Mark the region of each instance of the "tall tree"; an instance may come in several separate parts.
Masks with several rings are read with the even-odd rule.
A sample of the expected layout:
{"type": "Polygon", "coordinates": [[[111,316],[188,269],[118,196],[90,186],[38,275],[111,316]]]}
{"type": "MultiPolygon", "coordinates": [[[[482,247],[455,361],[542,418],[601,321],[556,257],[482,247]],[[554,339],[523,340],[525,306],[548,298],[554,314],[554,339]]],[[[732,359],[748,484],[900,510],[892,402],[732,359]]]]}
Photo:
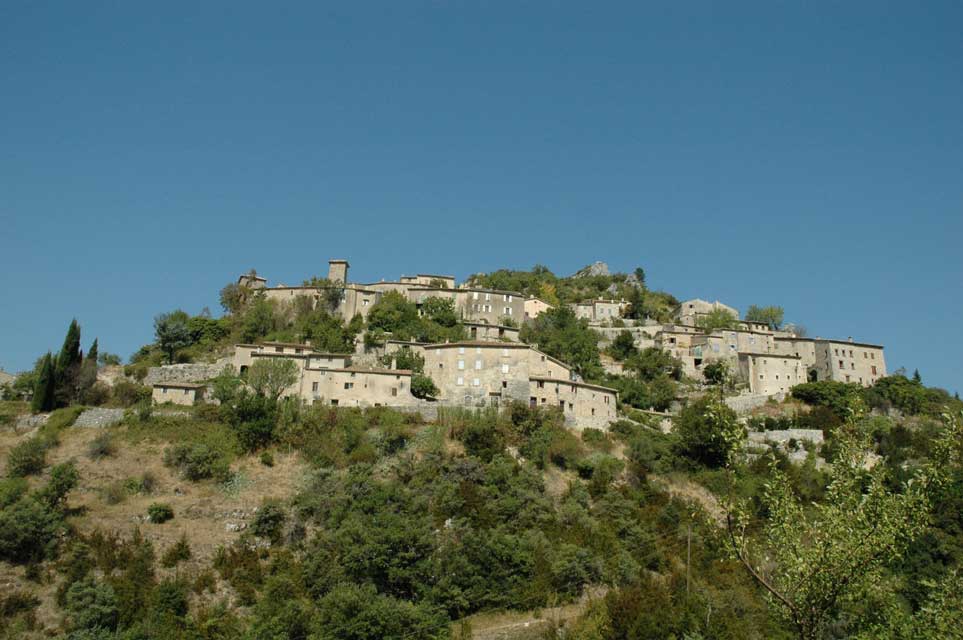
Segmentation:
{"type": "Polygon", "coordinates": [[[78,372],[76,383],[77,396],[81,401],[86,402],[85,395],[96,382],[98,365],[98,340],[95,338],[84,358],[78,372]]]}
{"type": "Polygon", "coordinates": [[[62,406],[67,405],[76,398],[76,383],[83,357],[80,346],[81,334],[80,327],[76,319],[72,319],[65,337],[64,342],[55,364],[55,403],[62,406]]]}
{"type": "Polygon", "coordinates": [[[755,305],[751,305],[748,309],[745,315],[745,320],[751,322],[758,322],[767,324],[770,329],[777,329],[782,325],[784,317],[784,311],[782,307],[778,306],[768,306],[762,307],[755,305]]]}
{"type": "Polygon", "coordinates": [[[55,390],[56,386],[55,375],[55,370],[52,353],[48,352],[42,359],[35,385],[32,401],[32,408],[33,412],[50,411],[55,407],[55,390]]]}
{"type": "Polygon", "coordinates": [[[187,313],[181,310],[176,310],[172,312],[160,314],[154,320],[155,333],[158,345],[167,355],[169,363],[173,363],[176,351],[191,344],[188,322],[190,318],[187,313]]]}

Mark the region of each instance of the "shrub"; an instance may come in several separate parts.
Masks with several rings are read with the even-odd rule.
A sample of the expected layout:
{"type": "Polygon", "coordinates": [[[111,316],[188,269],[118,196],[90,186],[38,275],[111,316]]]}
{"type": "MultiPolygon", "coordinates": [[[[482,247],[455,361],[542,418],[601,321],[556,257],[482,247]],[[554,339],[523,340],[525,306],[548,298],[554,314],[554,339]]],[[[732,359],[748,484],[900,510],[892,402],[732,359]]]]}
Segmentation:
{"type": "Polygon", "coordinates": [[[164,465],[176,469],[185,480],[196,481],[211,478],[221,481],[226,480],[229,475],[229,466],[227,462],[219,452],[205,444],[179,444],[166,449],[164,455],[164,465]]]}
{"type": "Polygon", "coordinates": [[[706,466],[717,467],[727,464],[732,454],[746,437],[746,429],[738,420],[734,411],[717,399],[707,396],[697,401],[683,410],[675,422],[675,431],[678,437],[679,450],[684,455],[706,466]]]}
{"type": "Polygon", "coordinates": [[[238,394],[235,403],[224,408],[227,421],[235,433],[243,449],[252,452],[271,443],[273,439],[277,415],[278,402],[272,398],[246,393],[238,394]]]}
{"type": "Polygon", "coordinates": [[[116,452],[116,447],[111,434],[107,432],[103,432],[97,436],[88,444],[87,451],[88,457],[93,460],[98,460],[107,457],[112,457],[116,452]]]}
{"type": "MultiPolygon", "coordinates": [[[[149,387],[124,380],[121,380],[114,385],[112,391],[113,399],[124,407],[131,407],[139,403],[149,400],[151,397],[151,391],[149,387]]],[[[146,368],[143,368],[144,376],[146,376],[146,368]]],[[[143,380],[143,375],[139,379],[143,380]]]]}
{"type": "Polygon", "coordinates": [[[268,451],[263,451],[259,457],[261,464],[267,467],[273,467],[275,462],[274,458],[272,453],[268,451]]]}
{"type": "Polygon", "coordinates": [[[251,527],[252,532],[257,536],[268,539],[275,543],[280,540],[283,529],[286,519],[286,514],[282,506],[278,503],[274,501],[268,501],[261,505],[256,514],[251,527]]]}
{"type": "Polygon", "coordinates": [[[180,539],[164,553],[161,559],[161,565],[167,568],[172,568],[181,562],[189,560],[192,556],[190,547],[185,535],[182,535],[180,539]]]}
{"type": "Polygon", "coordinates": [[[66,594],[66,604],[65,609],[71,621],[71,626],[75,629],[112,629],[117,626],[119,612],[117,598],[112,587],[106,584],[99,584],[92,578],[86,578],[71,585],[66,594]]]}
{"type": "Polygon", "coordinates": [[[23,477],[41,474],[46,464],[46,453],[48,446],[43,438],[35,436],[13,447],[8,453],[7,474],[11,477],[23,477]]]}
{"type": "Polygon", "coordinates": [[[425,399],[433,399],[437,396],[439,391],[431,378],[421,374],[413,374],[411,382],[411,394],[418,398],[425,399]]]}
{"type": "Polygon", "coordinates": [[[141,494],[148,495],[152,493],[156,485],[156,477],[150,472],[145,472],[138,478],[129,478],[124,482],[124,487],[127,492],[133,494],[141,494]]]}
{"type": "Polygon", "coordinates": [[[119,504],[125,500],[128,494],[127,487],[125,483],[118,481],[109,484],[101,490],[101,496],[105,503],[109,505],[119,504]]]}
{"type": "Polygon", "coordinates": [[[29,487],[27,481],[20,477],[11,477],[11,478],[0,480],[0,510],[14,503],[27,493],[29,487]]]}
{"type": "Polygon", "coordinates": [[[152,503],[148,508],[148,518],[150,522],[157,524],[161,524],[174,518],[174,513],[172,507],[165,503],[152,503]]]}

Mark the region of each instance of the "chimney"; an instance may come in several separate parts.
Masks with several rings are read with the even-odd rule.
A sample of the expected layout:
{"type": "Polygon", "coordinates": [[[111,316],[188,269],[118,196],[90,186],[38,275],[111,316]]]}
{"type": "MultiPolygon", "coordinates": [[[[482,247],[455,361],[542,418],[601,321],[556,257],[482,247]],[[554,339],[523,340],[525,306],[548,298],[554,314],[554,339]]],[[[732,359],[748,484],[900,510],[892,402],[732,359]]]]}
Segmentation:
{"type": "Polygon", "coordinates": [[[852,336],[848,337],[848,343],[853,343],[853,337],[852,336]]]}
{"type": "Polygon", "coordinates": [[[343,284],[347,283],[348,270],[350,265],[347,260],[337,259],[329,260],[329,266],[328,279],[333,282],[339,282],[343,284]]]}

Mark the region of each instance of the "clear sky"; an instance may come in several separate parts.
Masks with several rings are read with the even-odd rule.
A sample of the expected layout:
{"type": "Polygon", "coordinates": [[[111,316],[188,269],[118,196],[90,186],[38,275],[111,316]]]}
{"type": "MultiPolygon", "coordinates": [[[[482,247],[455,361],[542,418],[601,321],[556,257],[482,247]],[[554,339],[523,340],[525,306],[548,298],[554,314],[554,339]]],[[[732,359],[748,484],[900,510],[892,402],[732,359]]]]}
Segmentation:
{"type": "Polygon", "coordinates": [[[218,289],[252,266],[271,281],[292,284],[325,271],[328,257],[348,258],[357,282],[422,271],[457,274],[542,263],[561,275],[602,259],[615,271],[645,267],[651,287],[736,305],[779,304],[813,335],[884,343],[889,368],[919,368],[926,383],[963,392],[961,322],[963,315],[963,4],[958,2],[726,3],[353,2],[49,3],[7,0],[0,5],[0,271],[3,275],[0,367],[26,369],[42,351],[59,348],[71,316],[82,322],[84,348],[97,335],[102,349],[127,356],[152,338],[152,316],[179,306],[194,314],[206,306],[218,313],[218,289]]]}

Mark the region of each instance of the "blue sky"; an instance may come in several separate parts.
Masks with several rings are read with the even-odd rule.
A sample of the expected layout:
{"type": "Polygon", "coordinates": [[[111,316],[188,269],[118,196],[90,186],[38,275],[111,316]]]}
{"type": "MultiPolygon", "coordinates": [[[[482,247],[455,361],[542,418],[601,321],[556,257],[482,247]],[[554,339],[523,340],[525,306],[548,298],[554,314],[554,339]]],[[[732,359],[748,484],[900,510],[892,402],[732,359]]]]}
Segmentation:
{"type": "Polygon", "coordinates": [[[0,7],[0,256],[5,306],[0,318],[0,367],[20,371],[47,349],[58,348],[71,316],[82,322],[85,346],[96,335],[104,349],[127,356],[152,337],[152,316],[177,307],[215,310],[219,288],[253,265],[274,284],[325,273],[328,257],[347,257],[358,282],[416,272],[469,273],[542,263],[562,275],[600,259],[619,271],[644,266],[651,285],[684,297],[719,299],[743,310],[750,304],[779,304],[812,334],[884,343],[889,368],[919,368],[926,383],[962,391],[963,346],[956,337],[963,311],[963,37],[963,3],[745,3],[369,2],[349,3],[38,3],[7,0],[0,7]]]}

